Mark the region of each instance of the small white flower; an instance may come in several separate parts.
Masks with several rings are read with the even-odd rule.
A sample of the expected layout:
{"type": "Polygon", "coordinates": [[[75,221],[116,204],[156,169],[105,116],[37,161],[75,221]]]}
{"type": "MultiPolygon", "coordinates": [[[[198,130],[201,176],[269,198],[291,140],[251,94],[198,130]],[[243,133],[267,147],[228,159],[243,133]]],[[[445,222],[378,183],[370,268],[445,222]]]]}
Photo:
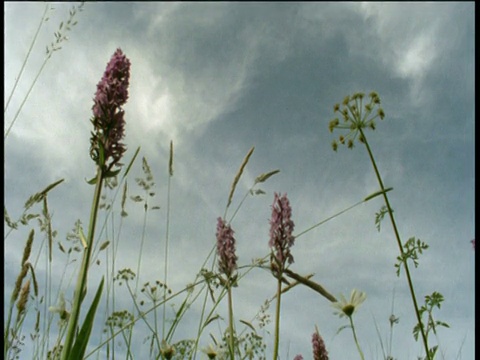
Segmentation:
{"type": "Polygon", "coordinates": [[[49,309],[50,312],[59,314],[61,320],[68,320],[69,314],[67,310],[66,309],[66,304],[63,292],[60,292],[57,306],[50,306],[49,309]]]}
{"type": "Polygon", "coordinates": [[[338,310],[334,312],[341,318],[345,316],[347,317],[351,317],[355,311],[357,307],[358,307],[365,301],[366,297],[366,293],[353,289],[351,293],[350,299],[348,302],[342,293],[340,296],[341,300],[332,304],[332,306],[338,310]]]}

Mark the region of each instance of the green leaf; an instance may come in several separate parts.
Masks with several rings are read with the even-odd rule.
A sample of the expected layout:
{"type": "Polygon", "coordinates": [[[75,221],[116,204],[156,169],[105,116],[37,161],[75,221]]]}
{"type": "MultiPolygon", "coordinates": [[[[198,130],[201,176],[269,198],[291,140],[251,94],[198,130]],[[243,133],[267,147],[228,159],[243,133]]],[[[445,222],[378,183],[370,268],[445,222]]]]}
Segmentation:
{"type": "Polygon", "coordinates": [[[251,328],[255,333],[256,331],[252,324],[251,323],[244,320],[242,320],[240,319],[239,321],[244,324],[251,328]]]}
{"type": "Polygon", "coordinates": [[[351,328],[351,326],[349,325],[346,325],[342,326],[337,330],[336,335],[337,335],[342,331],[347,328],[351,328]]]}
{"type": "Polygon", "coordinates": [[[82,360],[84,357],[93,325],[96,311],[102,294],[104,282],[103,276],[94,299],[83,324],[75,340],[75,342],[68,357],[69,360],[82,360]]]}
{"type": "Polygon", "coordinates": [[[140,147],[138,147],[132,159],[127,167],[125,172],[123,176],[125,178],[128,174],[130,170],[130,169],[134,162],[140,150],[140,147]]]}
{"type": "Polygon", "coordinates": [[[88,180],[86,180],[87,183],[91,185],[95,185],[97,181],[97,177],[93,177],[92,179],[88,180]]]}
{"type": "Polygon", "coordinates": [[[112,171],[107,171],[103,174],[104,178],[109,178],[114,177],[120,173],[121,169],[118,170],[112,171]]]}
{"type": "Polygon", "coordinates": [[[381,223],[384,218],[384,217],[388,212],[388,210],[386,206],[384,204],[379,211],[379,212],[375,214],[375,223],[378,231],[380,231],[381,223]]]}
{"type": "Polygon", "coordinates": [[[264,182],[269,178],[274,175],[280,172],[280,170],[278,169],[276,170],[274,170],[267,173],[264,173],[258,176],[255,180],[255,184],[264,182]]]}
{"type": "Polygon", "coordinates": [[[368,201],[382,194],[384,194],[394,189],[391,187],[384,190],[380,190],[368,196],[364,199],[364,202],[368,201]]]}
{"type": "Polygon", "coordinates": [[[205,323],[203,327],[204,328],[214,321],[222,317],[219,316],[221,315],[216,314],[215,315],[209,318],[205,323]]]}

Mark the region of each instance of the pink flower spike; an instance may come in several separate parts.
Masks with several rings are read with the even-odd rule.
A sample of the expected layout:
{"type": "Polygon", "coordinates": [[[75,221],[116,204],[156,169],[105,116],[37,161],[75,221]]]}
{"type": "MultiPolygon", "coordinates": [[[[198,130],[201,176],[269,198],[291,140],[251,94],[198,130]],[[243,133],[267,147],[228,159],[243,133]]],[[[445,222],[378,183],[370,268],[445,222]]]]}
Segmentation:
{"type": "Polygon", "coordinates": [[[328,360],[328,353],[326,349],[325,344],[322,338],[319,333],[317,326],[316,329],[312,336],[313,358],[315,360],[328,360]]]}
{"type": "Polygon", "coordinates": [[[217,252],[219,259],[219,271],[225,275],[230,278],[234,272],[237,266],[236,262],[237,258],[235,254],[235,240],[233,236],[234,232],[229,225],[227,225],[223,219],[219,217],[217,220],[217,230],[216,234],[217,242],[217,252]]]}
{"type": "Polygon", "coordinates": [[[103,166],[111,159],[109,164],[107,170],[111,169],[114,164],[118,163],[126,149],[123,143],[119,142],[124,138],[124,129],[125,125],[124,114],[122,107],[126,102],[128,98],[128,91],[130,71],[130,60],[122,53],[121,49],[117,49],[108,63],[102,79],[98,82],[92,109],[93,115],[92,122],[95,130],[92,133],[90,154],[92,158],[98,165],[103,166]],[[103,164],[98,163],[101,159],[100,155],[103,151],[103,164]]]}
{"type": "Polygon", "coordinates": [[[293,246],[295,238],[293,235],[294,223],[291,219],[292,211],[289,201],[286,194],[283,195],[274,193],[274,201],[272,207],[272,213],[270,223],[270,236],[269,245],[273,250],[278,264],[284,269],[287,261],[289,265],[295,261],[290,251],[291,246],[293,246]]]}

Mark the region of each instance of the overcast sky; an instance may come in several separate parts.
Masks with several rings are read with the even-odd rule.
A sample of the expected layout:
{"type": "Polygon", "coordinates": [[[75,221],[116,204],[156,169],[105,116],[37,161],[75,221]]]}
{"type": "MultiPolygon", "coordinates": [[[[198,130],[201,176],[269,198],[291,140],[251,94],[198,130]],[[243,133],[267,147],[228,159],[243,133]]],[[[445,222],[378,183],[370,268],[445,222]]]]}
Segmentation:
{"type": "MultiPolygon", "coordinates": [[[[356,91],[378,91],[387,118],[366,134],[387,187],[395,188],[389,194],[403,242],[414,235],[431,246],[421,257],[418,269],[411,268],[419,302],[436,290],[446,298],[436,316],[452,328],[438,330],[439,359],[474,359],[475,350],[474,252],[470,243],[474,236],[474,112],[474,3],[100,3],[86,4],[62,49],[52,54],[5,142],[5,205],[12,219],[20,217],[26,198],[55,181],[65,179],[48,197],[54,228],[59,231],[56,240],[66,244],[65,238],[78,218],[87,227],[94,188],[84,181],[94,175],[95,167],[89,156],[90,118],[96,86],[112,54],[119,47],[131,61],[130,95],[126,107],[126,164],[140,145],[140,153],[128,177],[129,195],[145,195],[133,179],[143,176],[140,158],[146,157],[154,176],[156,196],[148,201],[162,208],[148,212],[140,283],[163,279],[166,221],[169,143],[174,143],[174,173],[171,184],[169,286],[176,292],[192,281],[215,242],[216,218],[223,215],[234,176],[249,148],[255,147],[233,199],[229,217],[259,174],[278,168],[282,171],[260,186],[267,194],[246,199],[233,222],[240,266],[268,253],[269,220],[274,192],[287,193],[292,205],[296,234],[357,202],[379,189],[367,153],[360,143],[352,150],[342,147],[334,154],[330,144],[337,135],[327,131],[334,104],[356,91]]],[[[302,274],[315,273],[314,279],[336,296],[356,288],[366,292],[367,298],[355,318],[359,340],[367,359],[383,359],[374,320],[386,340],[394,295],[394,314],[401,319],[394,331],[393,354],[399,360],[416,359],[423,349],[411,336],[415,321],[404,273],[396,277],[394,265],[398,252],[390,223],[385,219],[379,233],[374,225],[375,215],[383,204],[379,197],[348,212],[298,238],[292,250],[295,260],[290,269],[302,274]]],[[[359,357],[350,331],[336,332],[346,321],[335,316],[329,302],[309,289],[298,287],[282,297],[280,359],[292,359],[297,353],[311,359],[311,334],[317,324],[332,359],[354,359],[359,357]]],[[[10,93],[44,11],[45,3],[5,3],[5,100],[10,93]]],[[[72,4],[57,3],[41,30],[15,94],[5,114],[5,130],[10,123],[44,59],[46,46],[51,43],[61,21],[66,21],[72,4]]],[[[266,271],[254,270],[233,290],[236,319],[251,319],[276,289],[275,279],[266,271]]],[[[117,267],[136,269],[144,216],[143,205],[129,200],[118,246],[117,267]]],[[[5,239],[5,293],[8,298],[17,275],[29,227],[23,227],[5,239]]],[[[195,337],[200,300],[174,340],[195,337]]],[[[54,246],[55,270],[64,269],[65,256],[54,246]]],[[[264,333],[269,355],[273,348],[273,322],[264,333]]],[[[104,265],[96,268],[89,291],[93,292],[104,265]]],[[[46,265],[44,259],[37,265],[40,281],[46,265]]],[[[34,244],[37,250],[44,237],[38,231],[34,244]]],[[[74,292],[63,283],[68,301],[74,292]]],[[[218,310],[225,316],[226,300],[218,310]]],[[[98,241],[104,241],[111,233],[103,234],[98,241]]],[[[119,223],[117,199],[115,222],[119,223]]],[[[208,346],[208,336],[200,346],[208,346]]]]}

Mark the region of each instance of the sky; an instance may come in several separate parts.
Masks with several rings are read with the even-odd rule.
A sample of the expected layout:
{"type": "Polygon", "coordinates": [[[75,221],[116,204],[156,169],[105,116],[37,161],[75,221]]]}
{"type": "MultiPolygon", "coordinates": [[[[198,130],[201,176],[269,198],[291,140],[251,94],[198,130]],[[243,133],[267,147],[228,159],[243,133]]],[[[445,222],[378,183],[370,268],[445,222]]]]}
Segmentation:
{"type": "MultiPolygon", "coordinates": [[[[394,187],[389,196],[403,243],[412,236],[430,244],[411,271],[419,303],[436,290],[446,298],[434,316],[450,325],[431,336],[431,345],[440,344],[439,359],[474,359],[475,349],[475,254],[470,241],[475,238],[474,219],[475,174],[474,125],[474,3],[305,3],[168,3],[98,2],[85,4],[61,49],[54,52],[44,67],[4,143],[5,206],[11,219],[18,219],[29,196],[60,179],[65,180],[48,194],[48,203],[56,235],[51,269],[39,249],[45,238],[33,221],[11,233],[5,228],[5,300],[9,298],[18,273],[28,231],[36,226],[33,259],[38,256],[36,267],[39,284],[45,284],[45,274],[53,273],[50,306],[55,304],[58,291],[64,291],[68,309],[73,290],[75,263],[66,266],[66,256],[59,251],[58,244],[68,245],[66,238],[78,218],[87,229],[94,188],[85,181],[95,175],[95,165],[89,156],[92,107],[95,89],[112,54],[120,47],[131,62],[129,99],[126,105],[125,165],[141,147],[127,179],[129,196],[146,195],[134,180],[142,176],[142,158],[146,158],[155,180],[154,196],[148,197],[150,211],[145,215],[143,204],[126,199],[127,216],[120,222],[120,191],[106,230],[95,241],[115,240],[117,269],[130,268],[137,273],[138,253],[143,248],[139,283],[164,279],[165,238],[169,235],[168,286],[176,293],[192,282],[215,243],[216,221],[225,211],[231,184],[248,150],[256,147],[236,188],[226,219],[242,204],[231,225],[235,232],[238,262],[242,266],[268,254],[269,222],[274,192],[289,194],[297,234],[356,203],[379,189],[367,152],[361,144],[333,152],[330,143],[340,134],[327,131],[334,105],[355,92],[378,92],[386,116],[367,137],[386,187],[394,187]],[[278,168],[280,172],[259,186],[266,194],[244,198],[258,175],[278,168]],[[168,182],[169,141],[173,141],[174,176],[168,182]]],[[[353,288],[366,292],[367,298],[354,317],[356,331],[366,359],[384,359],[376,325],[387,347],[392,310],[400,322],[394,326],[392,353],[397,360],[415,359],[423,354],[421,344],[413,339],[412,329],[416,322],[404,272],[397,278],[394,265],[399,252],[387,217],[377,231],[374,217],[383,204],[380,197],[358,206],[297,238],[292,250],[295,261],[289,268],[303,275],[310,274],[332,294],[348,296],[353,288]]],[[[298,286],[283,295],[280,331],[280,359],[292,359],[298,354],[311,359],[311,335],[317,325],[332,359],[360,358],[349,328],[337,333],[348,322],[335,316],[330,302],[308,288],[298,286]]],[[[5,74],[5,105],[45,10],[46,3],[7,2],[4,6],[5,74]]],[[[73,3],[55,3],[41,28],[15,92],[4,114],[6,132],[45,59],[45,48],[54,41],[60,22],[67,20],[73,3]]],[[[251,320],[276,289],[276,282],[270,273],[256,268],[244,276],[233,292],[237,331],[243,329],[240,319],[251,320]]],[[[173,340],[195,337],[202,300],[193,303],[173,340]]],[[[101,262],[90,275],[89,297],[105,270],[107,250],[98,257],[101,262]]],[[[265,337],[268,359],[273,355],[273,321],[258,333],[265,337]]],[[[226,324],[226,298],[217,309],[224,320],[207,329],[217,337],[226,324]]],[[[148,358],[140,333],[134,345],[138,358],[148,358]]],[[[131,307],[131,300],[127,294],[118,297],[118,306],[131,307]]],[[[96,326],[100,328],[107,312],[102,304],[96,326]]],[[[205,348],[212,340],[206,335],[199,344],[205,348]]],[[[34,319],[28,317],[23,328],[31,329],[34,319]]],[[[274,304],[268,310],[273,320],[274,304]]],[[[183,298],[174,301],[177,309],[183,298]]],[[[27,343],[23,355],[31,351],[27,343]]]]}

